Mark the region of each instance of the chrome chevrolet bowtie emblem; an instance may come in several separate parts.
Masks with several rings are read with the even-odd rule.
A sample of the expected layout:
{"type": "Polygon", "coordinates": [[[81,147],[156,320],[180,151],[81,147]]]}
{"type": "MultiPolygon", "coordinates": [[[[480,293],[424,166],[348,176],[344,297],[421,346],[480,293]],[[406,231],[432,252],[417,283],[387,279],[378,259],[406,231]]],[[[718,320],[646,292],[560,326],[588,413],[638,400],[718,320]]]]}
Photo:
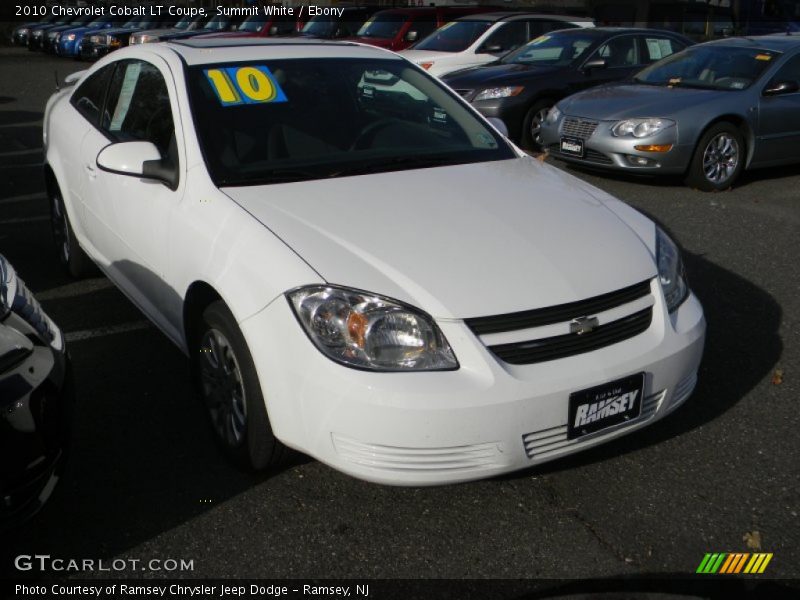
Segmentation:
{"type": "Polygon", "coordinates": [[[589,333],[595,329],[599,325],[599,321],[597,317],[589,317],[583,316],[573,319],[570,323],[570,333],[574,333],[580,335],[589,333]]]}

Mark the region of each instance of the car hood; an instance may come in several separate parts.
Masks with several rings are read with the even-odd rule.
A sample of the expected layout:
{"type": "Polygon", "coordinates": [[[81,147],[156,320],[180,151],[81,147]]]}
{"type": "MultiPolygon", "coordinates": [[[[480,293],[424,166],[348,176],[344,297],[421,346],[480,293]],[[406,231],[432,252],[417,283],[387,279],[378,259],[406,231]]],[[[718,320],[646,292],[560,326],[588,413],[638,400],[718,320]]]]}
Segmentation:
{"type": "Polygon", "coordinates": [[[404,50],[400,52],[403,57],[415,63],[434,61],[441,60],[461,53],[440,52],[423,50],[404,50]]]}
{"type": "Polygon", "coordinates": [[[365,36],[354,36],[352,37],[346,38],[346,41],[351,41],[365,44],[383,48],[390,48],[393,44],[395,38],[381,38],[365,36]]]}
{"type": "MultiPolygon", "coordinates": [[[[651,252],[633,228],[589,191],[590,186],[534,159],[529,157],[499,161],[265,186],[225,188],[221,190],[283,240],[327,282],[362,289],[408,302],[439,318],[463,318],[511,312],[566,303],[616,290],[655,276],[656,270],[651,252]]],[[[640,234],[653,224],[641,217],[640,234]]]]}
{"type": "Polygon", "coordinates": [[[565,114],[600,120],[615,120],[639,117],[667,117],[687,108],[692,108],[702,103],[717,102],[723,97],[735,92],[726,92],[676,87],[672,88],[638,84],[619,84],[598,87],[574,95],[559,103],[559,109],[565,114]]]}
{"type": "Polygon", "coordinates": [[[469,88],[484,87],[490,85],[506,85],[534,79],[541,77],[550,76],[562,68],[551,66],[538,66],[519,64],[506,64],[498,63],[484,66],[473,67],[457,71],[444,76],[443,80],[450,86],[460,88],[469,88]]]}

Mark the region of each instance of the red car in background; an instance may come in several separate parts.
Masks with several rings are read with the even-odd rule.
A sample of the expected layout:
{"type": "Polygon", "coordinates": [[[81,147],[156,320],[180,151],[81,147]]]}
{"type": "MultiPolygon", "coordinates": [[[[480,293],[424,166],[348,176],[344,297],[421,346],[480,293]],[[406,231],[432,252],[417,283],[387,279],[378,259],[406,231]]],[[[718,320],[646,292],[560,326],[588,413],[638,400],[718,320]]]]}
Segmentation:
{"type": "Polygon", "coordinates": [[[277,14],[268,16],[264,15],[256,15],[248,17],[235,31],[207,34],[197,37],[263,37],[284,36],[296,34],[301,30],[308,19],[307,10],[298,15],[299,10],[295,9],[295,15],[287,15],[277,14]]]}
{"type": "Polygon", "coordinates": [[[424,7],[389,9],[378,12],[365,22],[355,35],[346,39],[397,51],[405,49],[417,41],[424,38],[443,25],[461,16],[486,12],[493,9],[489,6],[443,6],[439,7],[424,7]]]}

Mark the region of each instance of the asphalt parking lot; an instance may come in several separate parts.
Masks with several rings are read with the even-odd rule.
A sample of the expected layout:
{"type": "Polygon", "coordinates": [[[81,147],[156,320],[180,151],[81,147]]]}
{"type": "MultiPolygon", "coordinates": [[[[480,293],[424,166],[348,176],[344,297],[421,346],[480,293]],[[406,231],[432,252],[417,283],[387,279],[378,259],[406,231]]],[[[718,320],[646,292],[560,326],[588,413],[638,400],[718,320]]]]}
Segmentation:
{"type": "MultiPolygon", "coordinates": [[[[237,472],[217,452],[203,411],[191,394],[186,360],[104,277],[71,282],[55,261],[41,174],[41,118],[56,80],[86,65],[3,47],[0,60],[0,248],[67,336],[74,365],[79,405],[70,464],[53,500],[34,521],[2,542],[2,572],[15,575],[11,558],[22,553],[67,558],[192,559],[194,571],[169,574],[187,577],[568,578],[642,574],[687,575],[693,573],[706,552],[774,552],[766,576],[800,579],[800,225],[800,166],[747,174],[734,190],[713,195],[691,191],[675,180],[655,181],[597,176],[569,169],[665,224],[684,248],[690,283],[705,307],[708,323],[706,351],[697,389],[685,406],[662,422],[596,450],[499,479],[439,488],[392,488],[358,481],[299,455],[282,471],[255,476],[237,472]]],[[[119,576],[161,576],[165,573],[130,571],[119,576]]]]}

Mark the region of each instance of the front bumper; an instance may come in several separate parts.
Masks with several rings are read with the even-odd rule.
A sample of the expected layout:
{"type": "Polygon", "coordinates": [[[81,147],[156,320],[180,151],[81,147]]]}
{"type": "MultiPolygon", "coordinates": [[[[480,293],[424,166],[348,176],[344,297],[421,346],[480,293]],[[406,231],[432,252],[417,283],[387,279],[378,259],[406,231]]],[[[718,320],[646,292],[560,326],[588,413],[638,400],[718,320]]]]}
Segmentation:
{"type": "Polygon", "coordinates": [[[562,114],[554,123],[545,123],[542,128],[542,138],[545,147],[550,155],[564,161],[593,168],[645,174],[682,174],[687,170],[694,148],[693,144],[681,143],[677,124],[649,138],[615,137],[610,130],[618,121],[594,121],[571,115],[562,114]],[[565,122],[568,119],[577,120],[583,123],[597,123],[596,127],[590,135],[584,137],[580,135],[569,135],[570,131],[565,122]],[[583,158],[561,152],[561,138],[579,139],[583,141],[584,149],[583,158]],[[636,149],[636,145],[671,145],[671,149],[666,152],[645,151],[636,149]]]}
{"type": "Polygon", "coordinates": [[[653,280],[651,290],[655,299],[652,324],[646,332],[605,348],[567,358],[529,365],[512,365],[498,360],[461,320],[437,321],[461,363],[458,371],[418,373],[376,373],[345,368],[322,355],[306,337],[284,298],[278,298],[261,312],[241,323],[257,369],[274,433],[282,442],[350,475],[374,482],[399,485],[430,485],[468,481],[522,469],[593,447],[655,422],[682,404],[693,391],[704,345],[705,322],[701,306],[693,294],[671,315],[666,312],[660,286],[653,280]],[[642,371],[646,372],[643,408],[639,419],[575,440],[566,439],[569,394],[642,371]]]}

